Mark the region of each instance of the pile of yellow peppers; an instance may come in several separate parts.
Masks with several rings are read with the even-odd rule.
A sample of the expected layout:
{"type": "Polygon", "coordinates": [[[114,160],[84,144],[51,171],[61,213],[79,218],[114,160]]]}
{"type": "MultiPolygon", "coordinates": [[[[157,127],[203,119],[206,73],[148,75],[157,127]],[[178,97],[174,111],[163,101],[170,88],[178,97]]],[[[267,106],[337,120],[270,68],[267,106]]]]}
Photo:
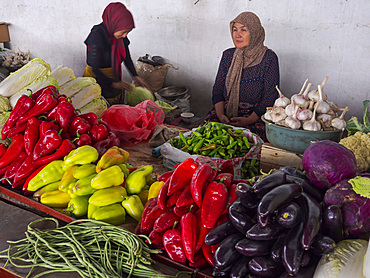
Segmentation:
{"type": "Polygon", "coordinates": [[[135,170],[130,172],[130,166],[127,162],[129,157],[129,153],[123,149],[115,146],[106,151],[98,161],[99,156],[96,149],[88,145],[84,145],[72,151],[62,160],[57,160],[53,161],[43,168],[35,177],[31,179],[26,190],[34,192],[32,196],[43,204],[51,207],[60,209],[76,218],[81,218],[85,217],[106,222],[115,225],[120,225],[126,222],[126,214],[139,222],[141,218],[144,207],[148,199],[149,189],[156,179],[151,165],[140,166],[135,170]]]}

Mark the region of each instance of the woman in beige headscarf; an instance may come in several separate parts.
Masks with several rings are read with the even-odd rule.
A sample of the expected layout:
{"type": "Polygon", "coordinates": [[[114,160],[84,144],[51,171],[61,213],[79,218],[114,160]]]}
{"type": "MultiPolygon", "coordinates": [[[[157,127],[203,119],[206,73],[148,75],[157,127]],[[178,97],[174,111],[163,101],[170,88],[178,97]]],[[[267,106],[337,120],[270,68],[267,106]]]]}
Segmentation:
{"type": "Polygon", "coordinates": [[[225,50],[221,59],[212,94],[212,100],[214,107],[209,113],[205,119],[209,121],[216,121],[240,127],[244,127],[259,135],[262,139],[266,141],[264,125],[260,118],[265,112],[267,107],[272,106],[279,93],[275,89],[279,82],[279,68],[277,55],[271,50],[264,45],[265,36],[265,32],[258,17],[253,12],[243,12],[230,22],[230,30],[235,47],[225,50]]]}

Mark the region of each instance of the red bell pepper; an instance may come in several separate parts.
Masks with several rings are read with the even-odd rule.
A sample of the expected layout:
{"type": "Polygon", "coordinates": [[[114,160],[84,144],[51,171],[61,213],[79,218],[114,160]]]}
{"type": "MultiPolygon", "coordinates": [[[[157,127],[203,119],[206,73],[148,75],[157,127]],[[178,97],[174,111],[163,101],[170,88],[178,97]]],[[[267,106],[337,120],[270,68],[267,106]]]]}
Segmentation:
{"type": "Polygon", "coordinates": [[[203,254],[208,263],[213,267],[214,267],[213,255],[212,253],[211,246],[207,245],[208,244],[203,244],[201,249],[202,249],[203,254]]]}
{"type": "Polygon", "coordinates": [[[217,163],[211,158],[207,156],[198,156],[195,160],[195,161],[198,165],[199,166],[206,163],[210,164],[212,168],[217,169],[218,167],[217,163]]]}
{"type": "MultiPolygon", "coordinates": [[[[187,186],[182,192],[178,199],[177,198],[176,205],[177,207],[181,207],[190,205],[195,204],[190,190],[190,186],[187,186]]],[[[170,198],[175,195],[175,194],[170,197],[170,198]]]]}
{"type": "Polygon", "coordinates": [[[64,139],[58,149],[53,153],[52,154],[43,156],[33,161],[34,164],[36,165],[40,165],[47,164],[55,160],[63,159],[66,155],[68,155],[71,151],[75,149],[77,147],[68,139],[64,139]]]}
{"type": "Polygon", "coordinates": [[[20,133],[12,137],[12,141],[8,148],[7,149],[6,153],[0,158],[0,169],[8,165],[14,161],[18,156],[18,155],[24,151],[24,135],[20,133]]]}
{"type": "Polygon", "coordinates": [[[195,203],[192,205],[185,206],[179,207],[175,206],[173,209],[174,213],[179,217],[181,217],[185,214],[189,212],[196,214],[198,211],[198,207],[195,203]]]}
{"type": "Polygon", "coordinates": [[[202,250],[201,250],[197,252],[194,257],[194,262],[195,263],[189,262],[189,266],[193,268],[204,269],[202,268],[207,268],[209,265],[203,254],[202,250]]]}
{"type": "Polygon", "coordinates": [[[195,215],[190,212],[181,217],[180,223],[181,227],[181,234],[184,248],[185,254],[188,260],[192,263],[195,263],[194,258],[196,245],[197,233],[197,221],[195,215]]]}
{"type": "Polygon", "coordinates": [[[14,108],[11,112],[8,119],[7,120],[2,129],[1,134],[2,140],[5,140],[8,135],[10,131],[15,125],[19,118],[27,112],[34,106],[35,102],[32,98],[26,95],[22,95],[18,100],[14,108]]]}
{"type": "Polygon", "coordinates": [[[38,98],[34,106],[27,112],[18,119],[17,124],[21,124],[27,122],[28,119],[32,117],[36,117],[40,115],[53,109],[57,104],[57,100],[50,94],[43,94],[38,98]]]}
{"type": "Polygon", "coordinates": [[[234,166],[231,160],[230,159],[223,161],[223,162],[220,166],[219,168],[221,173],[229,173],[233,175],[234,175],[234,166]]]}
{"type": "Polygon", "coordinates": [[[72,137],[76,137],[77,135],[77,131],[79,134],[83,134],[86,133],[90,131],[91,127],[90,123],[86,120],[78,116],[74,118],[70,124],[68,131],[69,133],[72,137]]]}
{"type": "Polygon", "coordinates": [[[26,179],[24,183],[23,182],[22,192],[25,196],[29,196],[33,194],[35,192],[28,190],[28,185],[31,179],[37,175],[47,164],[39,166],[26,178],[26,179]]]}
{"type": "Polygon", "coordinates": [[[218,174],[215,178],[216,181],[223,183],[228,189],[231,184],[232,184],[234,175],[230,173],[222,173],[218,174]]]}
{"type": "MultiPolygon", "coordinates": [[[[141,220],[139,224],[140,224],[140,233],[143,234],[148,235],[148,233],[146,231],[144,232],[143,228],[142,228],[146,220],[146,218],[152,209],[156,206],[157,206],[157,197],[155,197],[150,199],[149,199],[146,203],[143,211],[141,220]]],[[[154,221],[153,222],[154,224],[154,221]]]]}
{"type": "Polygon", "coordinates": [[[40,123],[39,130],[39,136],[44,136],[45,132],[51,129],[59,132],[60,129],[58,125],[53,122],[47,121],[43,121],[40,123]]]}
{"type": "Polygon", "coordinates": [[[52,85],[45,86],[47,87],[42,88],[36,92],[31,94],[30,97],[35,101],[44,94],[50,94],[54,96],[56,98],[58,97],[59,93],[56,87],[52,85]]]}
{"type": "Polygon", "coordinates": [[[7,149],[6,145],[2,143],[0,143],[0,158],[6,153],[7,149]]]}
{"type": "Polygon", "coordinates": [[[89,134],[85,133],[83,134],[79,134],[79,132],[77,132],[77,137],[71,142],[73,143],[78,147],[86,145],[92,145],[92,140],[89,134]]]}
{"type": "Polygon", "coordinates": [[[163,241],[163,245],[169,257],[173,260],[180,263],[185,264],[186,262],[186,257],[182,242],[181,231],[180,229],[170,229],[165,232],[162,239],[163,241]]]}
{"type": "Polygon", "coordinates": [[[48,130],[42,135],[40,137],[36,144],[32,156],[33,154],[33,160],[36,160],[41,157],[51,153],[57,149],[62,143],[63,140],[58,132],[54,130],[48,130]]]}
{"type": "Polygon", "coordinates": [[[161,210],[165,210],[167,201],[167,195],[170,179],[167,179],[162,186],[158,194],[158,198],[157,201],[158,206],[161,210]]]}
{"type": "Polygon", "coordinates": [[[159,208],[158,205],[155,205],[147,214],[146,216],[142,217],[141,222],[141,231],[145,234],[149,234],[153,229],[154,223],[158,218],[160,216],[165,212],[159,208]]]}
{"type": "Polygon", "coordinates": [[[38,141],[39,137],[39,127],[41,123],[41,120],[40,120],[35,117],[31,117],[27,122],[27,127],[24,134],[24,140],[25,150],[28,155],[32,153],[37,141],[38,141]]]}
{"type": "Polygon", "coordinates": [[[153,230],[159,232],[167,230],[173,228],[176,223],[179,222],[180,218],[174,213],[172,209],[166,211],[159,216],[155,221],[153,226],[153,230]]]}
{"type": "Polygon", "coordinates": [[[88,121],[91,126],[95,125],[99,125],[99,123],[96,113],[92,112],[87,112],[89,113],[86,113],[78,115],[80,117],[88,121]]]}
{"type": "Polygon", "coordinates": [[[107,127],[103,124],[100,124],[96,125],[92,125],[90,132],[92,141],[95,143],[105,139],[108,137],[108,131],[107,127]]]}
{"type": "Polygon", "coordinates": [[[19,124],[18,126],[18,124],[9,131],[8,136],[9,137],[11,138],[12,137],[20,133],[22,133],[26,130],[27,126],[27,123],[22,123],[24,124],[19,124]]]}
{"type": "Polygon", "coordinates": [[[204,196],[201,208],[201,221],[203,226],[207,228],[213,228],[215,225],[218,219],[222,214],[227,204],[228,200],[228,192],[226,186],[222,183],[212,181],[208,186],[204,195],[204,196]]]}
{"type": "Polygon", "coordinates": [[[150,242],[153,247],[158,249],[165,250],[163,244],[162,237],[163,239],[164,232],[151,231],[149,234],[148,239],[149,237],[150,242]]]}
{"type": "Polygon", "coordinates": [[[168,208],[170,208],[175,206],[177,201],[181,195],[183,191],[184,190],[178,190],[180,191],[176,191],[173,195],[169,196],[168,196],[166,204],[167,209],[168,208]]]}
{"type": "Polygon", "coordinates": [[[39,166],[40,165],[36,165],[33,161],[33,154],[29,155],[28,156],[19,168],[16,173],[14,179],[14,183],[18,182],[23,179],[26,178],[34,172],[39,166]]]}
{"type": "Polygon", "coordinates": [[[192,158],[188,158],[181,162],[175,170],[171,177],[167,194],[169,196],[173,194],[177,191],[181,189],[182,189],[189,184],[196,169],[197,169],[197,165],[192,158]]]}
{"type": "Polygon", "coordinates": [[[195,171],[191,179],[190,184],[190,188],[191,194],[195,203],[196,203],[200,208],[202,204],[203,188],[203,187],[214,179],[216,175],[216,172],[214,171],[209,163],[204,163],[199,166],[195,171]]]}
{"type": "Polygon", "coordinates": [[[25,153],[24,151],[19,154],[19,155],[9,166],[6,171],[3,178],[7,180],[11,184],[13,183],[15,175],[17,171],[20,166],[25,160],[27,157],[26,151],[25,153]]]}
{"type": "Polygon", "coordinates": [[[156,179],[159,181],[164,181],[164,182],[171,177],[174,171],[175,170],[171,170],[171,171],[166,172],[161,175],[156,179]]]}
{"type": "Polygon", "coordinates": [[[58,124],[59,124],[60,128],[62,128],[63,132],[68,132],[68,126],[70,121],[74,114],[75,110],[74,105],[73,107],[72,103],[64,101],[60,102],[60,98],[58,101],[58,106],[57,104],[55,119],[58,124]]]}

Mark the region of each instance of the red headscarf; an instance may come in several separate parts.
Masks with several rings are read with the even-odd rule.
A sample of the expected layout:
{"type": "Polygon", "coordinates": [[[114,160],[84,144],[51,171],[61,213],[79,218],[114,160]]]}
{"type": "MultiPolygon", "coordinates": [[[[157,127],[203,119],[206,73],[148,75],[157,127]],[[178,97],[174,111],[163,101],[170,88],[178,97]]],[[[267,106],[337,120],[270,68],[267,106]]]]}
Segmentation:
{"type": "Polygon", "coordinates": [[[125,6],[125,5],[119,2],[113,2],[108,5],[105,9],[102,16],[103,20],[103,24],[108,32],[109,35],[112,40],[111,50],[112,56],[112,66],[114,75],[116,80],[121,80],[121,58],[122,56],[125,60],[126,54],[123,38],[117,40],[113,34],[118,31],[131,29],[135,27],[133,17],[131,13],[125,6]]]}

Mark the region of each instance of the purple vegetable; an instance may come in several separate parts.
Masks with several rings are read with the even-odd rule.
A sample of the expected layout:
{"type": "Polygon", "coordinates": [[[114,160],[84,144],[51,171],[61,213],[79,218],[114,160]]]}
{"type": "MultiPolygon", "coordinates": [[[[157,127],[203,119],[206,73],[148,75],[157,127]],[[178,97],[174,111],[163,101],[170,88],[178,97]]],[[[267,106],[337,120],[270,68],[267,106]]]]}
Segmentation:
{"type": "Polygon", "coordinates": [[[334,186],[327,190],[324,197],[324,203],[326,207],[333,205],[338,205],[341,209],[343,221],[343,232],[346,237],[355,238],[370,233],[370,199],[363,197],[358,194],[352,189],[352,185],[348,181],[350,180],[348,179],[341,181],[334,186]]]}
{"type": "Polygon", "coordinates": [[[302,165],[310,182],[321,189],[326,190],[342,180],[351,178],[355,176],[357,171],[357,162],[354,153],[342,145],[330,140],[324,140],[311,144],[306,150],[303,155],[302,161],[302,165]]]}

